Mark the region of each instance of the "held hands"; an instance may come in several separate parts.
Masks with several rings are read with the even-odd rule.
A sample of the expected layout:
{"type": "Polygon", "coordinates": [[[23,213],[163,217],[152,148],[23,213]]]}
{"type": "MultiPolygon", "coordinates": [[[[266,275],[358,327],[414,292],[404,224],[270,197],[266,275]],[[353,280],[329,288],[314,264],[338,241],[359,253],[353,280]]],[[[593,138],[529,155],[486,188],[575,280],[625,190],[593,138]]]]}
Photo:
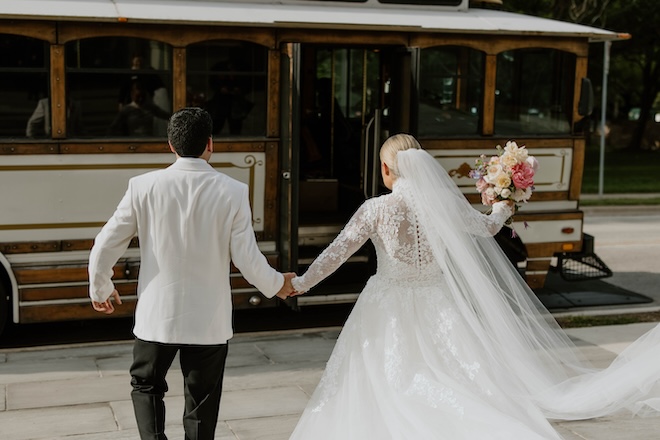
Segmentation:
{"type": "Polygon", "coordinates": [[[281,289],[277,292],[276,296],[281,299],[285,300],[290,297],[302,294],[303,292],[297,292],[294,288],[291,282],[292,279],[297,276],[296,274],[291,272],[292,273],[284,273],[284,283],[281,289]]]}
{"type": "Polygon", "coordinates": [[[111,314],[115,311],[115,307],[112,303],[113,298],[118,305],[121,305],[122,303],[120,296],[117,290],[115,289],[107,300],[103,302],[92,301],[92,307],[97,311],[106,314],[111,314]]]}

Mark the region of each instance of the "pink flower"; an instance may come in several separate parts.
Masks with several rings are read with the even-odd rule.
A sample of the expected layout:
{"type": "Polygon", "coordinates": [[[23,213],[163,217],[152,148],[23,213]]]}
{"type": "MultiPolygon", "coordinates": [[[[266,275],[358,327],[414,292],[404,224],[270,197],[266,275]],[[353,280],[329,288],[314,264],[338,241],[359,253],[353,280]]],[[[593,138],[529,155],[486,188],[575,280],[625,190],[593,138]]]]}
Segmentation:
{"type": "Polygon", "coordinates": [[[534,170],[530,164],[525,162],[519,164],[512,167],[512,171],[511,178],[516,188],[525,189],[531,187],[534,183],[533,178],[535,173],[534,170]]]}
{"type": "Polygon", "coordinates": [[[489,184],[481,177],[476,183],[476,187],[479,192],[482,193],[489,187],[489,184]]]}
{"type": "Polygon", "coordinates": [[[491,189],[490,191],[488,190],[484,190],[481,194],[481,201],[483,205],[490,206],[494,204],[497,200],[497,197],[495,192],[491,189]]]}

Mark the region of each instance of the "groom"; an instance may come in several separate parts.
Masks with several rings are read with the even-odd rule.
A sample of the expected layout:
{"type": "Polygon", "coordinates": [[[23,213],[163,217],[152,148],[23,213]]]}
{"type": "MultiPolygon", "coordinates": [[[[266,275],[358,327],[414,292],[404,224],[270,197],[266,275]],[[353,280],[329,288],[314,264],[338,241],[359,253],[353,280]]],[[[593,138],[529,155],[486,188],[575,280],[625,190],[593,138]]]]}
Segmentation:
{"type": "Polygon", "coordinates": [[[121,300],[111,280],[113,267],[126,250],[132,238],[137,234],[140,243],[141,263],[138,288],[138,302],[135,314],[133,362],[131,369],[132,399],[141,440],[165,440],[165,408],[163,400],[167,387],[165,377],[178,351],[184,380],[185,407],[183,421],[186,440],[213,440],[218,416],[228,341],[232,336],[232,309],[229,270],[232,261],[247,280],[267,296],[285,298],[293,291],[290,280],[294,274],[281,274],[269,266],[255,239],[246,185],[216,171],[208,162],[213,151],[211,115],[199,108],[184,108],[171,116],[168,126],[168,141],[177,161],[167,168],[131,178],[127,191],[113,215],[97,236],[89,260],[90,295],[93,309],[110,315],[121,300]]]}

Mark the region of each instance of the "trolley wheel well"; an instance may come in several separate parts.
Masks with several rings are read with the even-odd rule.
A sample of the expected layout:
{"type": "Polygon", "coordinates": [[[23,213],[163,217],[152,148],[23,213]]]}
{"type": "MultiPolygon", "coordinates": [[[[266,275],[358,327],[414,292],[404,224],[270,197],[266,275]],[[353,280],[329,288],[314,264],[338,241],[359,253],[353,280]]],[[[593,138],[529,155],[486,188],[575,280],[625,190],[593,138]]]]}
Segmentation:
{"type": "Polygon", "coordinates": [[[1,335],[9,318],[10,314],[10,306],[11,284],[9,276],[1,265],[0,268],[0,335],[1,335]]]}

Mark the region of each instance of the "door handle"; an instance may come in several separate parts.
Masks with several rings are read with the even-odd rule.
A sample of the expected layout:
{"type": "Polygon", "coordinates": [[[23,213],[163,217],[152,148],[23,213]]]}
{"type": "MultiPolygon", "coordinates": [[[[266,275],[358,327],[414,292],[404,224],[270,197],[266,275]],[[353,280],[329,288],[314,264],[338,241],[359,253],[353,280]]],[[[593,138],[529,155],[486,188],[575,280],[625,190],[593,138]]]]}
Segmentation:
{"type": "Polygon", "coordinates": [[[367,124],[365,131],[365,155],[363,175],[363,191],[366,199],[374,196],[377,191],[379,182],[376,176],[378,175],[379,162],[377,158],[377,154],[380,143],[380,137],[382,113],[381,109],[375,109],[374,115],[367,124]],[[373,142],[371,142],[370,129],[373,126],[374,133],[373,142]],[[371,175],[369,172],[369,164],[371,160],[371,175]],[[371,184],[368,183],[371,176],[371,184]]]}
{"type": "Polygon", "coordinates": [[[379,164],[378,155],[378,151],[380,143],[381,125],[382,120],[381,119],[382,113],[381,109],[376,109],[374,115],[374,135],[372,157],[372,166],[371,197],[375,196],[377,192],[379,183],[378,174],[379,164]]]}
{"type": "Polygon", "coordinates": [[[365,198],[369,198],[368,191],[368,173],[370,150],[371,150],[370,141],[370,129],[375,120],[376,116],[373,116],[369,121],[366,126],[365,131],[365,139],[364,158],[363,181],[363,191],[365,198]]]}

